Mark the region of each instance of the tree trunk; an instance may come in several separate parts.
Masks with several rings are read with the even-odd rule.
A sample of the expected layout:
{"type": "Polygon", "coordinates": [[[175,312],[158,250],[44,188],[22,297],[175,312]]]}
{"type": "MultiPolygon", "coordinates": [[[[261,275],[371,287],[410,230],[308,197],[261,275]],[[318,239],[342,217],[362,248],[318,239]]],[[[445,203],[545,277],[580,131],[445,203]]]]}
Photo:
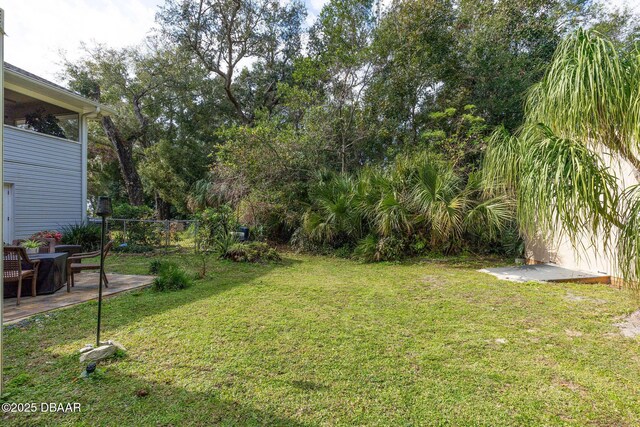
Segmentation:
{"type": "Polygon", "coordinates": [[[234,109],[244,125],[248,125],[252,124],[251,118],[246,115],[242,109],[242,107],[236,97],[231,88],[231,83],[227,82],[224,89],[227,97],[234,107],[234,109]]]}
{"type": "Polygon", "coordinates": [[[122,175],[130,204],[136,206],[140,206],[144,204],[144,194],[141,179],[135,167],[133,156],[132,144],[123,138],[113,121],[110,117],[107,116],[102,118],[102,125],[106,134],[113,146],[117,154],[122,175]]]}
{"type": "Polygon", "coordinates": [[[171,213],[171,204],[167,202],[158,195],[156,194],[155,198],[156,212],[156,219],[161,220],[165,220],[170,219],[171,213]]]}

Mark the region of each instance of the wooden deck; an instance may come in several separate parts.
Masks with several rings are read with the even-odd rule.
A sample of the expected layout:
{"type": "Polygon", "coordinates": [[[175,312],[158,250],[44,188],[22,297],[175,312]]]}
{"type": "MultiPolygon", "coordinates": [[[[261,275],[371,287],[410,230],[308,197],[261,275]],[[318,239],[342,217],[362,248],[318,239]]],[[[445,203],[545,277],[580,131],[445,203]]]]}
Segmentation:
{"type": "MultiPolygon", "coordinates": [[[[70,293],[66,293],[66,285],[53,294],[32,297],[22,296],[20,306],[16,306],[16,298],[8,298],[4,299],[3,321],[5,325],[17,322],[34,315],[52,310],[68,307],[97,298],[98,294],[99,275],[95,273],[84,273],[76,275],[76,285],[72,288],[70,293]]],[[[109,288],[103,288],[103,296],[108,297],[126,291],[147,286],[153,282],[153,276],[114,274],[107,274],[109,282],[109,288]]]]}

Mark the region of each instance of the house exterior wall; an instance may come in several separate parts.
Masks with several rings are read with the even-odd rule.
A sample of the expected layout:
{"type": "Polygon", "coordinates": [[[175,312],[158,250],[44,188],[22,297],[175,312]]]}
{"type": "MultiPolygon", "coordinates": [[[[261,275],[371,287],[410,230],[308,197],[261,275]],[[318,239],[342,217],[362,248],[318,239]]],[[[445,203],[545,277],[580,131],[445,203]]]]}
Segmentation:
{"type": "Polygon", "coordinates": [[[83,185],[85,169],[83,165],[83,144],[9,126],[4,126],[4,184],[13,184],[14,196],[14,238],[26,238],[36,232],[47,229],[59,229],[63,226],[81,222],[85,216],[86,202],[83,198],[83,185]]]}
{"type": "MultiPolygon", "coordinates": [[[[559,236],[553,241],[549,241],[541,236],[526,239],[526,256],[528,260],[538,262],[553,263],[566,268],[595,272],[605,273],[615,278],[621,277],[620,270],[617,264],[617,251],[615,247],[605,248],[606,237],[603,232],[596,236],[584,235],[578,239],[579,245],[575,248],[567,236],[559,236]]],[[[610,154],[606,149],[600,149],[598,153],[609,168],[610,172],[618,178],[619,189],[624,189],[640,183],[640,177],[633,167],[625,160],[619,156],[610,154]]],[[[614,234],[609,241],[614,245],[617,240],[614,234]]]]}

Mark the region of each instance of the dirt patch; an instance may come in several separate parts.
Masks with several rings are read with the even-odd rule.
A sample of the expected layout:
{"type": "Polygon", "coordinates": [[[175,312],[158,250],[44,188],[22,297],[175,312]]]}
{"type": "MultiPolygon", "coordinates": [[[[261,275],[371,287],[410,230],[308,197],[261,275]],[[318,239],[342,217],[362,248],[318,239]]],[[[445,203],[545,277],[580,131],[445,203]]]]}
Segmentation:
{"type": "Polygon", "coordinates": [[[598,304],[603,304],[608,302],[607,300],[601,299],[591,298],[573,294],[572,292],[567,292],[565,298],[567,301],[576,302],[588,302],[598,304]]]}
{"type": "Polygon", "coordinates": [[[640,335],[640,310],[638,310],[629,315],[620,322],[613,325],[616,326],[620,329],[620,333],[624,336],[630,338],[634,338],[640,335]]]}
{"type": "Polygon", "coordinates": [[[424,275],[426,276],[420,277],[415,283],[415,289],[438,289],[446,285],[450,282],[447,279],[440,276],[424,275]]]}
{"type": "Polygon", "coordinates": [[[588,393],[586,389],[582,386],[572,381],[562,378],[558,377],[553,381],[559,386],[571,390],[572,392],[580,394],[582,397],[586,397],[588,393]]]}
{"type": "Polygon", "coordinates": [[[428,284],[432,284],[445,283],[448,281],[441,276],[429,275],[425,275],[419,279],[419,283],[428,284]]]}

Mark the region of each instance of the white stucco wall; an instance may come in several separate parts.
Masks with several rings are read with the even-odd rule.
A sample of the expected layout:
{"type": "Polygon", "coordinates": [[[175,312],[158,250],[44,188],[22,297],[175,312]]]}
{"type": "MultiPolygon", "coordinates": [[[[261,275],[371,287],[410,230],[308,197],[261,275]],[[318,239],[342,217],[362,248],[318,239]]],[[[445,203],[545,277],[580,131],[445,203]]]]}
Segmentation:
{"type": "MultiPolygon", "coordinates": [[[[595,236],[583,235],[578,246],[574,247],[569,239],[565,236],[560,236],[554,241],[550,242],[540,237],[526,239],[526,257],[540,262],[550,262],[567,268],[604,273],[616,277],[620,277],[619,270],[616,260],[617,254],[615,247],[605,248],[604,243],[606,236],[602,235],[595,236]]],[[[611,155],[608,151],[602,150],[600,154],[611,171],[619,179],[619,187],[623,189],[639,183],[640,179],[635,170],[627,161],[616,155],[611,155]]],[[[612,236],[611,242],[616,242],[615,236],[612,236]]]]}

